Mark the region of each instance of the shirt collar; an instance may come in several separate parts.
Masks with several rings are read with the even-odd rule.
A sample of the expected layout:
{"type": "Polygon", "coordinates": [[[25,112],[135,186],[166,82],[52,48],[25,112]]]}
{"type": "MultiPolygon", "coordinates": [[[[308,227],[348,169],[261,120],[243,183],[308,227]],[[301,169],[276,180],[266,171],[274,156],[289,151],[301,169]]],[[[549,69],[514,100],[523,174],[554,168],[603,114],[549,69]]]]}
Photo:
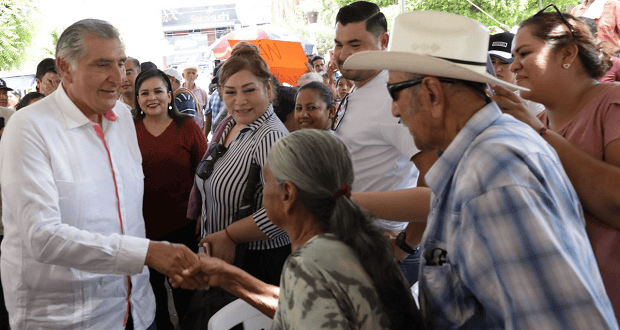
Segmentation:
{"type": "Polygon", "coordinates": [[[452,175],[455,171],[461,159],[474,140],[478,136],[502,115],[501,111],[495,102],[492,102],[483,107],[473,115],[426,174],[425,180],[429,188],[437,195],[446,188],[446,185],[451,181],[452,175]]]}
{"type": "Polygon", "coordinates": [[[270,104],[264,114],[262,115],[253,122],[248,125],[240,131],[240,133],[244,133],[250,131],[254,131],[258,128],[270,117],[274,114],[273,106],[270,104]]]}
{"type": "MultiPolygon", "coordinates": [[[[91,122],[77,106],[71,100],[64,89],[64,85],[63,84],[59,87],[52,95],[58,103],[60,112],[63,114],[65,121],[66,127],[69,129],[75,128],[89,123],[91,122]]],[[[111,122],[115,122],[118,118],[114,111],[111,109],[104,114],[104,119],[111,122]]]]}

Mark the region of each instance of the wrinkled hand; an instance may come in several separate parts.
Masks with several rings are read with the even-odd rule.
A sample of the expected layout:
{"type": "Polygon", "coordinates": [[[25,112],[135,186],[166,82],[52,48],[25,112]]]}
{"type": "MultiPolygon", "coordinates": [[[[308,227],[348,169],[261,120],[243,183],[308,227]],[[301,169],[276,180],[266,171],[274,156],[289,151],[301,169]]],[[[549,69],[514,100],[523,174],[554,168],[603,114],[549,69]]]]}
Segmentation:
{"type": "MultiPolygon", "coordinates": [[[[226,271],[227,267],[234,267],[220,259],[211,257],[205,254],[199,254],[199,261],[195,264],[183,271],[182,275],[182,279],[200,277],[206,280],[204,286],[191,288],[194,289],[207,289],[211,286],[220,286],[222,277],[226,276],[226,271]]],[[[184,287],[183,282],[178,282],[178,278],[173,282],[171,279],[171,284],[174,288],[179,286],[184,287]]]]}
{"type": "Polygon", "coordinates": [[[498,85],[494,85],[493,88],[495,95],[491,96],[491,99],[496,102],[503,112],[511,115],[536,130],[543,126],[545,126],[535,116],[528,112],[523,99],[518,95],[506,88],[498,85]]]}
{"type": "MultiPolygon", "coordinates": [[[[180,278],[183,271],[198,262],[198,256],[184,245],[178,244],[172,244],[168,242],[150,241],[147,254],[144,264],[150,267],[169,277],[171,279],[176,278],[180,278]]],[[[204,286],[206,282],[205,280],[198,277],[193,278],[185,278],[185,282],[190,286],[194,287],[199,286],[204,286]]]]}
{"type": "Polygon", "coordinates": [[[213,257],[221,259],[230,264],[234,261],[236,245],[226,234],[223,230],[218,232],[211,234],[207,236],[200,241],[200,246],[202,246],[208,242],[211,248],[211,252],[213,257]]]}

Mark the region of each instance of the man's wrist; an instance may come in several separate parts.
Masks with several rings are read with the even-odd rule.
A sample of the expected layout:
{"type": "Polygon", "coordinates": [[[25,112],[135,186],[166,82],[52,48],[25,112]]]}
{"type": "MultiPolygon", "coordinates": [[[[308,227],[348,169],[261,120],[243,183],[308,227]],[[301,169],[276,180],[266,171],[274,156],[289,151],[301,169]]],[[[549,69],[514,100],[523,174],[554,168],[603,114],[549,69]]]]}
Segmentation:
{"type": "Polygon", "coordinates": [[[405,252],[409,254],[414,254],[417,252],[417,248],[413,248],[406,243],[406,234],[405,229],[398,234],[398,235],[395,240],[395,245],[405,252]]]}

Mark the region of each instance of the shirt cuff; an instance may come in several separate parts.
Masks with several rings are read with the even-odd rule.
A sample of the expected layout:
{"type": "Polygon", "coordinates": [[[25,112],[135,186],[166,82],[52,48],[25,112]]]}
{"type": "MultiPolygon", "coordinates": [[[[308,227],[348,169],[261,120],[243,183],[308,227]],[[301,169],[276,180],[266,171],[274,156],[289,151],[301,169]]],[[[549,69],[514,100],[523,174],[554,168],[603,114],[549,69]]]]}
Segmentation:
{"type": "Polygon", "coordinates": [[[145,261],[150,241],[149,239],[125,235],[123,235],[121,241],[120,251],[119,251],[116,262],[116,273],[132,275],[142,273],[145,265],[145,261]]]}

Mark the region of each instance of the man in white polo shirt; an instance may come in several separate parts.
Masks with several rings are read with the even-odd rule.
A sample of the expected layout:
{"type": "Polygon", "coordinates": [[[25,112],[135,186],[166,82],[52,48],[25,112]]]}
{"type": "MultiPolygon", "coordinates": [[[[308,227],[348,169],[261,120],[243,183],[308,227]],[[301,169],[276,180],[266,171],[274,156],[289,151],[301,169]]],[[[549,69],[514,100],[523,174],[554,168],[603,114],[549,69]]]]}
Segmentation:
{"type": "MultiPolygon", "coordinates": [[[[364,50],[385,50],[388,44],[387,21],[377,5],[366,1],[358,1],[339,9],[336,19],[334,58],[343,76],[355,83],[354,91],[342,101],[333,125],[334,134],[343,141],[351,153],[355,177],[352,192],[379,191],[387,191],[411,188],[422,182],[423,175],[432,165],[437,156],[433,153],[421,152],[417,149],[407,128],[399,123],[398,119],[391,116],[390,112],[392,101],[386,87],[388,71],[346,70],[341,66],[350,55],[364,50]]],[[[414,223],[396,222],[384,220],[377,220],[377,224],[393,239],[402,231],[401,237],[411,236],[406,240],[419,242],[426,224],[414,223]]],[[[404,252],[399,251],[401,255],[396,255],[397,259],[406,258],[400,261],[401,267],[408,281],[413,284],[417,279],[419,257],[414,247],[408,246],[401,238],[399,246],[404,252]]]]}

